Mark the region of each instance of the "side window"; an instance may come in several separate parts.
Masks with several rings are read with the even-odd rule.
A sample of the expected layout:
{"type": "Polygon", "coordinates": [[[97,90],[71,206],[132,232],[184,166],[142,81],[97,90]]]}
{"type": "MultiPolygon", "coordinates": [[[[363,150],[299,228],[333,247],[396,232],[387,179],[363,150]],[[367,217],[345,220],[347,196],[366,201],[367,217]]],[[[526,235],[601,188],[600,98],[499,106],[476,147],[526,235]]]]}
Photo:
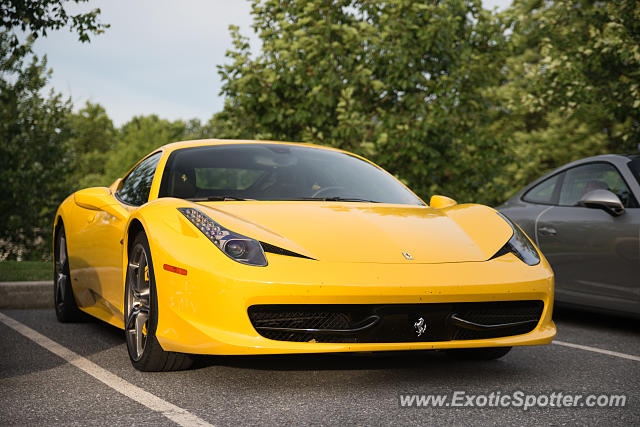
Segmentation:
{"type": "Polygon", "coordinates": [[[537,185],[531,189],[524,195],[522,199],[527,202],[545,204],[552,204],[553,200],[554,193],[561,174],[558,174],[550,178],[537,185]]]}
{"type": "Polygon", "coordinates": [[[154,174],[162,153],[158,152],[145,159],[133,170],[124,178],[121,188],[117,193],[118,197],[125,203],[136,206],[140,206],[148,201],[149,195],[154,174]]]}
{"type": "Polygon", "coordinates": [[[562,187],[560,193],[559,205],[564,206],[574,206],[581,200],[583,196],[589,192],[600,189],[608,190],[616,194],[620,199],[626,208],[632,207],[636,207],[636,203],[621,175],[613,165],[608,163],[592,163],[575,167],[566,171],[562,187]]]}

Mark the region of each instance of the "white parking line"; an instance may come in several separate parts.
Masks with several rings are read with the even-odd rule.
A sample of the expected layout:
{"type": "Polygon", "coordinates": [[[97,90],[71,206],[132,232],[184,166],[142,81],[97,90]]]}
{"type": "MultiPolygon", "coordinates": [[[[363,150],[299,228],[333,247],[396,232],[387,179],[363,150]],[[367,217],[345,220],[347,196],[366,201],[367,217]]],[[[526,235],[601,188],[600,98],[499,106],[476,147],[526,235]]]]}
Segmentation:
{"type": "Polygon", "coordinates": [[[0,321],[24,336],[97,379],[116,391],[145,406],[154,411],[158,412],[181,426],[212,426],[210,424],[195,415],[152,394],[126,381],[96,364],[10,317],[0,312],[0,321]]]}
{"type": "Polygon", "coordinates": [[[551,342],[557,345],[589,351],[617,357],[636,361],[640,361],[640,356],[631,355],[623,353],[602,349],[594,347],[576,344],[566,342],[562,341],[555,340],[551,342]]]}

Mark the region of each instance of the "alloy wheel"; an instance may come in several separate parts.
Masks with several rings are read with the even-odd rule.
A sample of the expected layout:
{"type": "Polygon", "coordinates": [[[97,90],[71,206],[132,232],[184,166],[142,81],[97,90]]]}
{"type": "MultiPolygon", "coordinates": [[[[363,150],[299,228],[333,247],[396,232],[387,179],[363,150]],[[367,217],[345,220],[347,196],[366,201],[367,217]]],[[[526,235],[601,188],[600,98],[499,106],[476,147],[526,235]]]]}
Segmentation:
{"type": "Polygon", "coordinates": [[[146,253],[142,245],[137,245],[133,251],[133,255],[130,259],[127,276],[128,286],[126,310],[127,314],[126,325],[126,334],[128,345],[133,359],[137,361],[141,359],[144,352],[147,341],[148,331],[148,322],[150,310],[150,283],[149,268],[146,253]]]}
{"type": "Polygon", "coordinates": [[[66,273],[67,254],[66,247],[66,239],[64,235],[59,238],[57,248],[57,253],[55,265],[55,279],[54,286],[55,306],[58,311],[64,311],[65,295],[69,278],[69,277],[66,273]]]}

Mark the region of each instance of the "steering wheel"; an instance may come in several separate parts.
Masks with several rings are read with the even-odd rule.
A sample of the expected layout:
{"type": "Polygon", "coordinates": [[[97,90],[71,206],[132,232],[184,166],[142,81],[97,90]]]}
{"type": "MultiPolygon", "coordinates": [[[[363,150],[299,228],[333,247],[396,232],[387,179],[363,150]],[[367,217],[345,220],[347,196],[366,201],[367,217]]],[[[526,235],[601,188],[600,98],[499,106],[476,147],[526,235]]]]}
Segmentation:
{"type": "Polygon", "coordinates": [[[314,193],[312,195],[313,198],[317,197],[318,195],[330,190],[342,189],[345,187],[337,186],[327,186],[329,187],[325,187],[318,190],[314,193]]]}

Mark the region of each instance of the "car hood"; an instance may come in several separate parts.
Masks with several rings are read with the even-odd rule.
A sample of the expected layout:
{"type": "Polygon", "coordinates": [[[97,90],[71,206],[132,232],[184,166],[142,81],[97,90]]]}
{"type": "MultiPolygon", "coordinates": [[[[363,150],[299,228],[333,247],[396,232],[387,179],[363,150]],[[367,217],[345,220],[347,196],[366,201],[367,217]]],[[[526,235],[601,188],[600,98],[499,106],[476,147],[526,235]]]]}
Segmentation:
{"type": "Polygon", "coordinates": [[[442,263],[484,261],[492,257],[511,237],[513,230],[493,209],[480,205],[459,205],[444,209],[437,209],[421,206],[329,202],[223,202],[199,203],[199,208],[213,219],[229,229],[259,240],[321,261],[373,263],[442,263]]]}

